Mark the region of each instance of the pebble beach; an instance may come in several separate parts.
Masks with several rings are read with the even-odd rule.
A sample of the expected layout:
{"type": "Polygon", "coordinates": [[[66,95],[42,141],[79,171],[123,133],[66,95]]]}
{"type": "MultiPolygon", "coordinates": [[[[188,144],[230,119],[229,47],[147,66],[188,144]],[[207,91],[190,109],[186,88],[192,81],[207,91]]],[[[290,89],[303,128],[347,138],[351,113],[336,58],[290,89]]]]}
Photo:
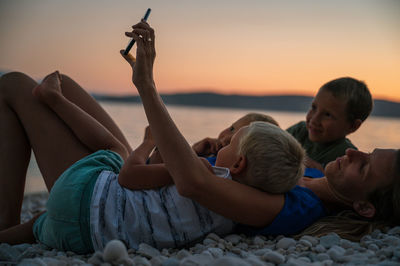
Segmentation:
{"type": "MultiPolygon", "coordinates": [[[[304,236],[298,239],[283,236],[273,237],[266,237],[262,236],[248,237],[241,235],[233,234],[221,237],[215,234],[210,234],[202,241],[192,246],[180,249],[168,249],[158,250],[146,244],[141,244],[138,250],[126,249],[122,242],[116,240],[109,242],[103,251],[85,255],[78,255],[72,252],[64,252],[49,248],[39,244],[23,244],[11,246],[4,243],[0,244],[0,265],[128,265],[161,265],[166,266],[191,265],[231,265],[235,266],[287,265],[380,265],[385,266],[400,265],[400,226],[381,231],[377,229],[369,235],[364,236],[359,242],[354,242],[341,238],[336,234],[332,233],[322,237],[304,236]]],[[[44,209],[48,193],[36,193],[25,196],[21,215],[22,221],[26,221],[36,212],[44,209]]]]}

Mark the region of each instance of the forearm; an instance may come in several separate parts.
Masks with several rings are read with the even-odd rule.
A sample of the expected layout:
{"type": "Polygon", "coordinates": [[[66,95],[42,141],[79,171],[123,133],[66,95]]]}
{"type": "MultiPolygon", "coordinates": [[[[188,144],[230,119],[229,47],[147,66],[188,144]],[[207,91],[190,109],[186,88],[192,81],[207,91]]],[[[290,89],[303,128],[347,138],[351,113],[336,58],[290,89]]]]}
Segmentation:
{"type": "Polygon", "coordinates": [[[205,173],[207,170],[180,132],[171,118],[160,97],[157,92],[154,84],[136,84],[141,97],[147,118],[155,141],[163,159],[165,164],[173,179],[175,184],[179,187],[185,187],[191,182],[196,182],[200,181],[196,177],[200,176],[204,169],[205,173]],[[191,178],[186,178],[190,172],[191,178]]]}
{"type": "Polygon", "coordinates": [[[123,145],[100,123],[73,103],[60,94],[55,94],[50,101],[45,102],[65,123],[72,131],[77,138],[93,152],[102,149],[109,149],[120,153],[123,158],[127,152],[123,145]]]}

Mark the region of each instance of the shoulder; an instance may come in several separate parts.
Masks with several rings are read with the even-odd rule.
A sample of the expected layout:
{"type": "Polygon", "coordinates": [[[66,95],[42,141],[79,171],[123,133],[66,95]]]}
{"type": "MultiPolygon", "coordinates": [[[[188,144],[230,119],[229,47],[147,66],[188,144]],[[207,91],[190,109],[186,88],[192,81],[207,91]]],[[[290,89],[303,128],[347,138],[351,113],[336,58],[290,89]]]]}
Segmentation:
{"type": "Polygon", "coordinates": [[[289,235],[298,233],[313,223],[320,218],[326,216],[327,212],[321,201],[310,189],[298,186],[295,187],[295,188],[285,194],[285,201],[282,209],[270,225],[263,228],[258,228],[242,226],[238,229],[243,232],[249,234],[274,235],[289,235]]]}
{"type": "Polygon", "coordinates": [[[286,130],[290,133],[294,131],[301,130],[306,128],[306,124],[305,121],[301,121],[291,126],[286,130]]]}

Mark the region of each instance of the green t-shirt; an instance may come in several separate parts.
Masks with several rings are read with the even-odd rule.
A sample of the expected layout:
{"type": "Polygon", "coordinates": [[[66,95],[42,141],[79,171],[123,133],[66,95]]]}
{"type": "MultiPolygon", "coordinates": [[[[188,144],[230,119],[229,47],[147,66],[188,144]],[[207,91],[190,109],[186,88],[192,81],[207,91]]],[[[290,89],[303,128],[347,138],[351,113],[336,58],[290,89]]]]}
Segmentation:
{"type": "Polygon", "coordinates": [[[316,143],[309,140],[305,121],[302,121],[288,128],[287,131],[297,139],[301,144],[306,151],[307,156],[323,165],[323,168],[329,162],[335,160],[339,157],[344,155],[347,148],[357,149],[351,142],[349,139],[345,138],[339,139],[335,141],[328,143],[316,143]]]}

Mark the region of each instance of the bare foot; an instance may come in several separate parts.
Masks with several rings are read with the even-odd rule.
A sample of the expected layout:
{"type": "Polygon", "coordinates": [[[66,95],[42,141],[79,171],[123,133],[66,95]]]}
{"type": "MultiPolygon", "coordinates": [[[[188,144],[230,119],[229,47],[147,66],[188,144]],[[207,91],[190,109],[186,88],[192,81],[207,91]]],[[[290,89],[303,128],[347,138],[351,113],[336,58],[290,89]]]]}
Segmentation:
{"type": "Polygon", "coordinates": [[[33,89],[32,93],[33,95],[41,100],[46,102],[47,100],[51,99],[51,97],[58,94],[62,94],[61,89],[61,77],[58,71],[56,71],[46,76],[41,83],[33,89]]]}

